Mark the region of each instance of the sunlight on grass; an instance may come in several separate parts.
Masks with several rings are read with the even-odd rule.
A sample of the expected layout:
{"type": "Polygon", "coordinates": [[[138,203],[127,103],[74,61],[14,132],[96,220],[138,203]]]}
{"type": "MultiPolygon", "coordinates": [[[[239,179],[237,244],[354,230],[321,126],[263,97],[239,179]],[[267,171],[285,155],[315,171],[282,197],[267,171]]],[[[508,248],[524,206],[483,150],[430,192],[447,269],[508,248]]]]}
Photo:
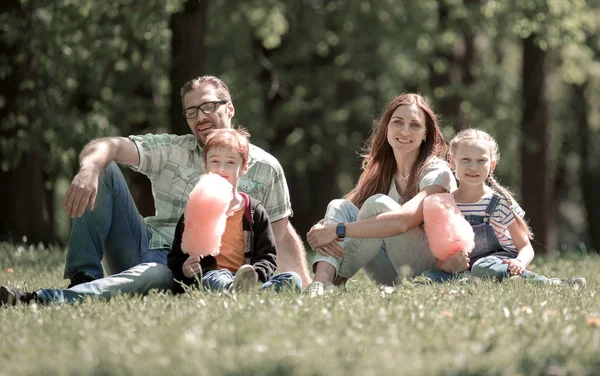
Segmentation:
{"type": "MultiPolygon", "coordinates": [[[[565,259],[536,259],[535,272],[558,277],[584,276],[589,286],[578,290],[563,286],[537,286],[521,282],[429,285],[405,283],[393,289],[383,289],[372,284],[362,275],[349,282],[347,294],[338,292],[312,300],[303,295],[263,293],[229,296],[199,292],[178,296],[154,294],[144,298],[120,296],[108,302],[87,301],[77,305],[29,305],[0,309],[0,375],[43,374],[77,375],[81,374],[126,375],[172,374],[285,375],[409,375],[420,374],[469,375],[492,374],[497,375],[562,374],[595,375],[600,371],[600,308],[598,296],[600,261],[597,255],[578,255],[565,259]]],[[[0,245],[0,283],[35,288],[67,285],[61,277],[65,254],[62,250],[4,245],[0,245]]]]}

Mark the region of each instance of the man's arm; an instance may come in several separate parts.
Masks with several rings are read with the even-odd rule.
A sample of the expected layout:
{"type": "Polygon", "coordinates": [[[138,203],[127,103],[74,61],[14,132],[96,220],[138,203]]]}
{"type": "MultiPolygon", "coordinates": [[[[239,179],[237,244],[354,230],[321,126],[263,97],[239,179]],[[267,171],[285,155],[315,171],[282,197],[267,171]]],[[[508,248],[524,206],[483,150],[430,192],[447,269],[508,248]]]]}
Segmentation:
{"type": "Polygon", "coordinates": [[[302,280],[303,287],[306,287],[311,281],[310,275],[308,269],[304,245],[296,231],[292,225],[286,217],[271,224],[275,237],[277,248],[277,263],[279,272],[293,271],[299,274],[302,280]]]}
{"type": "Polygon", "coordinates": [[[106,138],[95,139],[85,145],[79,157],[81,168],[88,167],[94,167],[101,171],[109,162],[114,161],[118,163],[137,166],[140,161],[138,151],[133,141],[125,137],[110,137],[106,138]]]}
{"type": "Polygon", "coordinates": [[[80,170],[74,178],[67,192],[63,203],[68,213],[72,218],[83,215],[85,209],[89,204],[90,210],[94,209],[98,185],[98,177],[100,173],[108,163],[114,161],[118,163],[138,166],[140,160],[137,148],[132,140],[122,137],[111,137],[92,140],[86,145],[80,154],[80,170]]]}

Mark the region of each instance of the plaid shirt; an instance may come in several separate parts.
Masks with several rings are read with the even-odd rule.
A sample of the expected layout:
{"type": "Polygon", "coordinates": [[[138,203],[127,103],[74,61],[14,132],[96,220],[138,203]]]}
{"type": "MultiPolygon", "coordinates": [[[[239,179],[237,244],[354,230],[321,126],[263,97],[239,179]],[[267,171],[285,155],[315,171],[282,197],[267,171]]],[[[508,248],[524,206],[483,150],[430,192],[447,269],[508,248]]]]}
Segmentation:
{"type": "MultiPolygon", "coordinates": [[[[171,249],[176,224],[183,213],[188,197],[204,170],[203,151],[193,134],[182,136],[167,134],[147,134],[128,137],[137,145],[140,158],[139,166],[130,166],[133,170],[147,175],[151,182],[155,205],[155,215],[144,219],[151,233],[149,249],[171,249]]],[[[286,180],[281,166],[275,158],[260,148],[250,144],[248,172],[239,179],[238,189],[259,200],[265,208],[271,222],[292,216],[291,204],[286,180]]]]}

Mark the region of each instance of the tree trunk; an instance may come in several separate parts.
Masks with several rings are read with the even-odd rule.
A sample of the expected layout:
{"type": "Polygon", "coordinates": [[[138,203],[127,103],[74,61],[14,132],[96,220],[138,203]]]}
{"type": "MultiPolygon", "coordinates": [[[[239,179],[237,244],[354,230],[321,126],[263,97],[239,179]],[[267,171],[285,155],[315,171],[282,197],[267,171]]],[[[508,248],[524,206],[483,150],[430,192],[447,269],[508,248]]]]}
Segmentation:
{"type": "Polygon", "coordinates": [[[203,74],[206,58],[206,51],[204,43],[204,37],[207,25],[208,0],[187,0],[182,11],[171,16],[172,45],[172,63],[170,75],[171,87],[171,99],[170,120],[173,133],[178,134],[186,134],[190,131],[181,113],[182,107],[181,103],[180,90],[184,83],[203,74]]]}
{"type": "MultiPolygon", "coordinates": [[[[439,23],[438,30],[438,36],[458,26],[462,39],[462,43],[457,43],[448,51],[437,51],[437,58],[448,64],[445,72],[436,72],[433,62],[429,64],[430,78],[429,82],[432,92],[437,88],[444,88],[444,96],[438,100],[437,108],[445,123],[451,123],[456,132],[468,128],[468,117],[461,107],[461,103],[465,101],[471,85],[475,82],[472,70],[476,60],[475,36],[470,25],[451,25],[448,6],[440,2],[438,10],[439,23]]],[[[474,15],[476,9],[481,6],[480,0],[467,0],[466,2],[474,15]]]]}
{"type": "MultiPolygon", "coordinates": [[[[34,243],[41,242],[48,244],[56,241],[54,230],[52,190],[45,189],[44,160],[44,146],[36,123],[38,119],[33,105],[36,101],[35,95],[36,91],[28,85],[21,85],[26,81],[37,82],[34,56],[28,46],[27,35],[11,43],[3,35],[0,39],[0,47],[10,68],[9,74],[0,77],[0,95],[6,102],[0,109],[0,138],[10,140],[19,140],[19,132],[25,132],[27,139],[26,146],[18,143],[9,150],[2,150],[2,159],[9,163],[0,170],[0,198],[0,214],[0,239],[5,240],[17,241],[26,236],[28,242],[34,243]],[[18,115],[23,121],[14,120],[18,115]]],[[[34,10],[17,0],[2,1],[0,8],[0,16],[14,17],[25,22],[30,22],[34,10]]],[[[29,30],[32,25],[26,25],[23,30],[29,30]]]]}
{"type": "Polygon", "coordinates": [[[598,135],[593,133],[590,127],[588,115],[587,99],[585,93],[586,85],[578,86],[574,86],[573,110],[577,119],[577,124],[580,143],[579,148],[581,155],[580,182],[582,193],[584,206],[587,213],[587,231],[593,249],[600,253],[600,212],[598,209],[600,206],[600,198],[597,194],[600,190],[600,164],[597,159],[591,156],[593,141],[598,139],[598,135]]]}
{"type": "Polygon", "coordinates": [[[45,180],[43,172],[43,153],[40,148],[32,152],[23,153],[19,163],[16,167],[5,172],[0,172],[0,198],[0,212],[3,213],[0,220],[0,239],[14,242],[26,237],[28,243],[38,243],[51,244],[56,242],[54,230],[53,202],[52,197],[54,191],[45,189],[45,180]]]}
{"type": "Polygon", "coordinates": [[[543,252],[554,248],[555,244],[553,209],[553,188],[548,158],[549,122],[547,105],[545,96],[546,86],[546,52],[539,48],[536,42],[536,36],[532,35],[523,40],[522,86],[523,110],[521,126],[522,192],[522,205],[526,212],[536,239],[536,243],[542,246],[535,250],[543,252]]]}

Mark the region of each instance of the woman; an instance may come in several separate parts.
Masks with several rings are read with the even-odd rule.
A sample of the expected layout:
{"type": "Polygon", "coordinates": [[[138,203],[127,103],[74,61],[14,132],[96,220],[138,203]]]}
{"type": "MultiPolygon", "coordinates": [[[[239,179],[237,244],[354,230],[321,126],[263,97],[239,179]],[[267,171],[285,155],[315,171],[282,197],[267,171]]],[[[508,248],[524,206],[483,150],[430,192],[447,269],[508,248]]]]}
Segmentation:
{"type": "MultiPolygon", "coordinates": [[[[320,295],[336,280],[336,284],[342,283],[364,267],[373,280],[382,284],[392,284],[399,279],[416,276],[431,268],[436,268],[436,259],[431,253],[422,227],[423,217],[422,203],[427,195],[452,191],[456,188],[456,181],[448,165],[444,160],[447,147],[438,125],[436,116],[427,102],[421,95],[408,93],[398,96],[389,103],[380,119],[375,123],[367,144],[362,165],[363,171],[356,186],[344,199],[332,201],[328,206],[324,220],[312,228],[307,236],[309,244],[318,252],[313,263],[315,278],[308,291],[312,295],[320,295]]],[[[464,258],[448,258],[444,269],[459,269],[464,267],[464,258]]]]}

